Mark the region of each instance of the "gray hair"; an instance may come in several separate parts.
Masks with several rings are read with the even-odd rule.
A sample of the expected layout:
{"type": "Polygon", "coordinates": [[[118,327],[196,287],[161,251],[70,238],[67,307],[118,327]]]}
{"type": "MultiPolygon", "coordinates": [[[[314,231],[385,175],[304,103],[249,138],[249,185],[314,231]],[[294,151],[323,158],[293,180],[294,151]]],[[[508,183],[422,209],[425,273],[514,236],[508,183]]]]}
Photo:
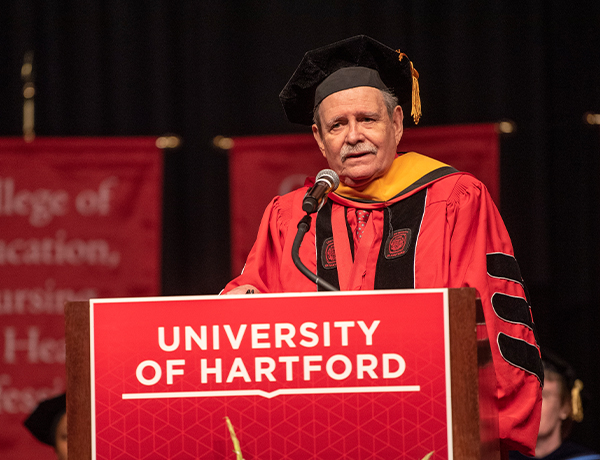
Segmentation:
{"type": "MultiPolygon", "coordinates": [[[[394,95],[392,91],[388,89],[386,90],[380,90],[385,105],[390,119],[394,119],[393,118],[395,107],[399,105],[398,102],[398,98],[394,95]]],[[[313,111],[313,121],[317,126],[320,133],[320,117],[319,110],[321,102],[317,105],[316,105],[313,111]]]]}

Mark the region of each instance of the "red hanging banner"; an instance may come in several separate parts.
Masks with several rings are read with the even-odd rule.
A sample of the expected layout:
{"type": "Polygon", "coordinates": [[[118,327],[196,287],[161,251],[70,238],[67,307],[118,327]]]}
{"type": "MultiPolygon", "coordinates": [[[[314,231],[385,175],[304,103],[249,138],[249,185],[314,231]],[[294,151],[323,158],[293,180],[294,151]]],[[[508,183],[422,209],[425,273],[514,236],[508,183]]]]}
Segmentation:
{"type": "MultiPolygon", "coordinates": [[[[234,138],[234,146],[229,153],[232,255],[232,275],[237,276],[241,271],[255,238],[263,211],[273,197],[286,193],[302,186],[306,177],[314,176],[322,169],[328,166],[311,134],[268,136],[234,138]]],[[[403,152],[414,151],[426,155],[448,164],[459,170],[472,173],[487,186],[494,201],[499,205],[500,190],[499,185],[499,141],[496,124],[478,124],[434,127],[406,128],[398,149],[403,152]]]]}
{"type": "Polygon", "coordinates": [[[162,180],[162,151],[156,147],[154,138],[37,138],[30,144],[19,138],[0,139],[0,395],[0,458],[7,460],[29,458],[54,458],[52,450],[35,441],[23,426],[23,421],[40,400],[63,392],[66,386],[64,335],[64,302],[99,297],[157,296],[160,292],[160,259],[162,180]]]}

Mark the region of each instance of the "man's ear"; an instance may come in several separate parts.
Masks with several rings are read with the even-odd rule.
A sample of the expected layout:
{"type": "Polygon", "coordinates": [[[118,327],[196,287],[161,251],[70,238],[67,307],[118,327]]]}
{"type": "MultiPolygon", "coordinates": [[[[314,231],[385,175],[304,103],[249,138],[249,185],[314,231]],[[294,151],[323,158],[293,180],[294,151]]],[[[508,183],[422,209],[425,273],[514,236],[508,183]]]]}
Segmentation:
{"type": "Polygon", "coordinates": [[[395,137],[396,145],[398,145],[402,137],[403,133],[403,111],[400,105],[395,107],[393,115],[393,120],[392,118],[395,133],[395,137]]]}
{"type": "Polygon", "coordinates": [[[571,401],[567,399],[562,405],[559,412],[559,416],[561,420],[566,420],[571,414],[572,409],[571,408],[571,401]]]}
{"type": "Polygon", "coordinates": [[[312,124],[312,129],[313,135],[321,151],[323,156],[326,157],[325,151],[325,147],[322,139],[320,133],[318,126],[316,124],[312,124]]]}

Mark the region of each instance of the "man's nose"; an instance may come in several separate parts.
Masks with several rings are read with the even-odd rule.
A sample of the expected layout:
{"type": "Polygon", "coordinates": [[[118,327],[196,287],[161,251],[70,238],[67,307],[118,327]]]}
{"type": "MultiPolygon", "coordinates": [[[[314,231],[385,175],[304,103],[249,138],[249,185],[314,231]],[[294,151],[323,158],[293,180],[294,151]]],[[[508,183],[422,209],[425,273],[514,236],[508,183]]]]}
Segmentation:
{"type": "Polygon", "coordinates": [[[355,144],[364,140],[364,134],[362,131],[360,124],[356,121],[350,121],[348,125],[348,129],[346,141],[349,144],[355,144]]]}

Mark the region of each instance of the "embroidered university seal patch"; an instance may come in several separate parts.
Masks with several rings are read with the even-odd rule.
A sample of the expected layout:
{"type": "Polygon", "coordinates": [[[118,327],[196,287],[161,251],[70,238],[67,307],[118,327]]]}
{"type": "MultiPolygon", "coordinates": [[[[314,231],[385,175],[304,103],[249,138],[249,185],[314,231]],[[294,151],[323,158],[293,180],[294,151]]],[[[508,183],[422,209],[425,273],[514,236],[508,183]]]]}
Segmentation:
{"type": "Polygon", "coordinates": [[[410,246],[411,240],[411,228],[406,228],[404,229],[396,230],[387,240],[385,248],[384,255],[386,259],[394,259],[400,257],[405,254],[410,246]]]}
{"type": "Polygon", "coordinates": [[[323,243],[321,254],[321,261],[323,268],[328,269],[335,269],[337,265],[336,262],[336,257],[335,253],[333,237],[331,237],[326,239],[323,243]]]}

